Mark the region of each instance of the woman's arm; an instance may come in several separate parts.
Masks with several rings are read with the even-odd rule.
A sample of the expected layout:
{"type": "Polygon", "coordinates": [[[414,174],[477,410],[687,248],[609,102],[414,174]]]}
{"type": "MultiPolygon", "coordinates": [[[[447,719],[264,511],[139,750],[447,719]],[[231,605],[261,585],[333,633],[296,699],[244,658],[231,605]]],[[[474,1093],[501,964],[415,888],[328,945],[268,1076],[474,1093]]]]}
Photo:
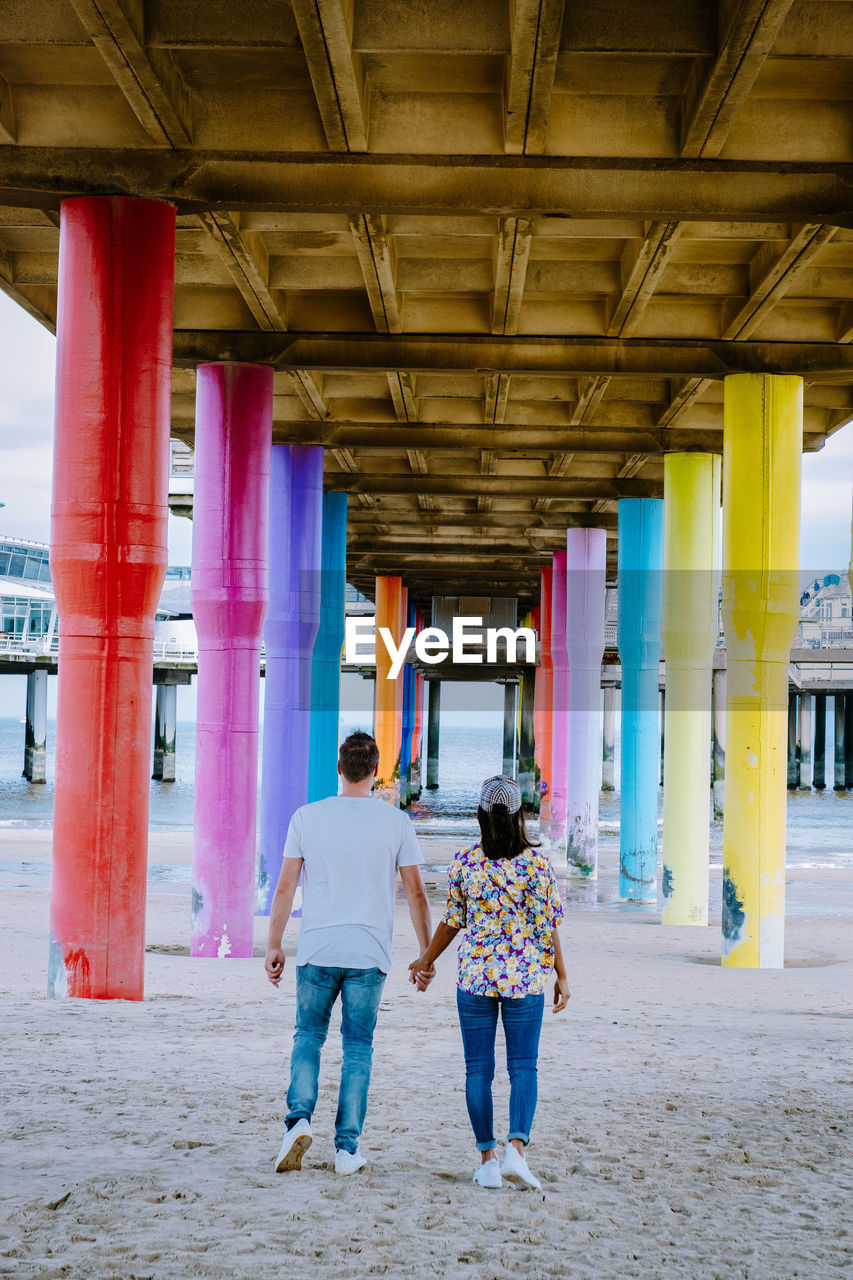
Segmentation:
{"type": "Polygon", "coordinates": [[[409,965],[410,975],[410,981],[423,990],[434,977],[435,969],[435,960],[447,949],[458,933],[460,929],[448,925],[442,921],[438,925],[428,946],[421,956],[409,965]]]}
{"type": "Polygon", "coordinates": [[[566,1007],[570,996],[567,980],[567,976],[558,928],[556,924],[552,929],[552,943],[554,954],[554,969],[555,977],[554,1000],[552,1008],[553,1013],[559,1012],[566,1007]]]}

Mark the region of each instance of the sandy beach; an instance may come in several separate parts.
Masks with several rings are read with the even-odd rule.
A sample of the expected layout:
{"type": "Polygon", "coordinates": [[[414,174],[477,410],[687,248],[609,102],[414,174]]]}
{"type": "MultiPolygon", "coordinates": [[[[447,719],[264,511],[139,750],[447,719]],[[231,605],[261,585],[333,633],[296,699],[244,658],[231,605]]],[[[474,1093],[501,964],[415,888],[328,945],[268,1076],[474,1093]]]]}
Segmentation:
{"type": "MultiPolygon", "coordinates": [[[[430,992],[420,996],[405,981],[415,942],[404,904],[399,905],[394,968],[386,986],[377,1036],[370,1108],[362,1144],[370,1165],[354,1178],[334,1176],[332,1136],[340,1051],[335,1020],[325,1054],[314,1141],[301,1174],[275,1175],[293,1019],[293,968],[276,993],[261,969],[266,922],[257,921],[255,960],[199,961],[188,956],[189,887],[156,882],[148,898],[146,1002],[49,1002],[44,995],[47,946],[49,832],[6,832],[0,841],[0,858],[29,863],[2,899],[2,1085],[4,1125],[0,1275],[139,1280],[357,1277],[624,1277],[769,1280],[849,1274],[853,1261],[853,1143],[851,872],[838,871],[816,888],[814,914],[789,920],[785,972],[724,971],[717,964],[719,929],[661,929],[656,915],[568,909],[562,932],[573,994],[567,1013],[546,1020],[540,1060],[540,1101],[528,1156],[544,1191],[484,1191],[470,1184],[475,1155],[464,1105],[463,1065],[454,1004],[454,963],[448,955],[430,992]]],[[[152,841],[151,862],[185,862],[189,841],[161,833],[152,841]]],[[[500,1069],[496,1089],[497,1133],[504,1131],[508,1086],[500,1069]]],[[[443,903],[442,875],[428,871],[435,916],[443,903]]]]}

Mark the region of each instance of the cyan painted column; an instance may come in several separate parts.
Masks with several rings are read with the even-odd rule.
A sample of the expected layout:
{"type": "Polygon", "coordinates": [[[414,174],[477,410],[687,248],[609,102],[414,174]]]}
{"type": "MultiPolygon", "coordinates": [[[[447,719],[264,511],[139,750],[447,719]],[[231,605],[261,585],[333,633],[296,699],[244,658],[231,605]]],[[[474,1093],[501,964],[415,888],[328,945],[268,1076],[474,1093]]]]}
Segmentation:
{"type": "Polygon", "coordinates": [[[312,658],[320,617],[320,581],[322,538],[323,447],[277,445],[272,448],[270,484],[269,603],[264,630],[266,652],[258,889],[258,914],[268,915],[281,867],[288,826],[295,810],[307,802],[311,714],[312,658]]]}
{"type": "Polygon", "coordinates": [[[27,672],[26,714],[25,731],[25,753],[23,775],[31,783],[45,783],[47,702],[48,672],[42,668],[27,672]]]}
{"type": "Polygon", "coordinates": [[[569,690],[570,673],[566,638],[567,606],[567,551],[561,550],[552,555],[551,632],[551,658],[553,674],[551,768],[551,807],[549,837],[549,850],[552,861],[561,866],[565,865],[567,854],[567,817],[569,690]]]}
{"type": "Polygon", "coordinates": [[[661,633],[666,664],[666,694],[663,706],[664,797],[663,801],[662,924],[707,926],[709,887],[709,755],[711,747],[711,702],[712,668],[718,628],[720,501],[720,457],[709,453],[668,453],[664,460],[664,571],[661,633]]]}
{"type": "Polygon", "coordinates": [[[154,751],[152,777],[156,780],[175,781],[176,747],[176,714],[177,686],[173,684],[156,685],[154,736],[154,751]]]}
{"type": "Polygon", "coordinates": [[[814,759],[813,774],[813,784],[815,789],[821,790],[826,788],[826,692],[815,693],[814,759]]]}
{"type": "Polygon", "coordinates": [[[622,670],[621,759],[620,898],[637,901],[655,901],[657,872],[658,740],[658,704],[661,633],[663,501],[656,499],[620,499],[618,515],[618,645],[622,670]]]}
{"type": "Polygon", "coordinates": [[[569,874],[586,878],[597,877],[598,816],[601,781],[601,668],[605,639],[606,533],[605,529],[567,529],[567,614],[566,643],[570,675],[569,694],[567,797],[567,863],[569,874]]]}
{"type": "Polygon", "coordinates": [[[267,606],[267,538],[273,387],[273,370],[266,366],[218,363],[200,365],[197,374],[192,583],[192,610],[199,640],[191,952],[195,957],[252,957],[253,951],[261,631],[267,606]]]}
{"type": "Polygon", "coordinates": [[[347,493],[330,491],[323,494],[320,605],[320,617],[312,658],[308,802],[336,795],[338,790],[337,766],[340,707],[340,665],[345,623],[347,493]]]}

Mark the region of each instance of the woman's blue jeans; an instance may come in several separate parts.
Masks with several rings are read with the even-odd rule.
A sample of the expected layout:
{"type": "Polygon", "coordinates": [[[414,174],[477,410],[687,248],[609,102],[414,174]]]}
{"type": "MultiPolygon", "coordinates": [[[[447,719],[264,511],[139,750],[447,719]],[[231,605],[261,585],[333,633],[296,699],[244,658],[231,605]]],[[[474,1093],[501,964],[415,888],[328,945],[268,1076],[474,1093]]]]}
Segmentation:
{"type": "Polygon", "coordinates": [[[495,1041],[499,1008],[505,1034],[507,1065],[510,1082],[509,1127],[508,1140],[520,1139],[527,1145],[537,1102],[537,1070],[538,1050],[544,1007],[544,994],[512,998],[476,995],[457,988],[457,1002],[466,1066],[466,1102],[478,1150],[483,1151],[494,1149],[492,1084],[495,1070],[495,1041]]]}
{"type": "Polygon", "coordinates": [[[297,1017],[291,1060],[291,1079],[287,1097],[287,1124],[303,1118],[310,1122],[317,1100],[321,1050],[326,1039],[332,1008],[340,993],[342,1003],[342,1039],[343,1059],[335,1124],[335,1149],[356,1152],[365,1117],[372,1062],[372,1041],[386,974],[377,968],[365,969],[330,967],[308,964],[297,967],[297,1017]]]}

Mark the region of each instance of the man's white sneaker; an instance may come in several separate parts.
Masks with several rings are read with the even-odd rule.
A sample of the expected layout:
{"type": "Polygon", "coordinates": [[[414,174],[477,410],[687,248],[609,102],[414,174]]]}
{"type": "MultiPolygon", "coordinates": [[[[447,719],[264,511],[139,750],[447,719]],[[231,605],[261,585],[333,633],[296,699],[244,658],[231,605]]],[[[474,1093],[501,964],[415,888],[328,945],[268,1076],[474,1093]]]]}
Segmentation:
{"type": "Polygon", "coordinates": [[[519,1153],[511,1143],[507,1147],[503,1163],[500,1170],[502,1176],[512,1182],[534,1189],[541,1189],[541,1184],[530,1170],[525,1157],[519,1153]]]}
{"type": "Polygon", "coordinates": [[[340,1149],[335,1152],[335,1169],[336,1173],[344,1175],[356,1173],[366,1165],[366,1160],[358,1150],[353,1153],[340,1149]]]}
{"type": "Polygon", "coordinates": [[[502,1187],[501,1171],[496,1158],[491,1158],[479,1166],[475,1172],[472,1181],[485,1188],[496,1189],[502,1187]]]}
{"type": "Polygon", "coordinates": [[[301,1164],[303,1156],[312,1143],[312,1136],[309,1122],[305,1119],[300,1119],[294,1126],[285,1133],[275,1167],[277,1173],[301,1169],[301,1164]]]}

